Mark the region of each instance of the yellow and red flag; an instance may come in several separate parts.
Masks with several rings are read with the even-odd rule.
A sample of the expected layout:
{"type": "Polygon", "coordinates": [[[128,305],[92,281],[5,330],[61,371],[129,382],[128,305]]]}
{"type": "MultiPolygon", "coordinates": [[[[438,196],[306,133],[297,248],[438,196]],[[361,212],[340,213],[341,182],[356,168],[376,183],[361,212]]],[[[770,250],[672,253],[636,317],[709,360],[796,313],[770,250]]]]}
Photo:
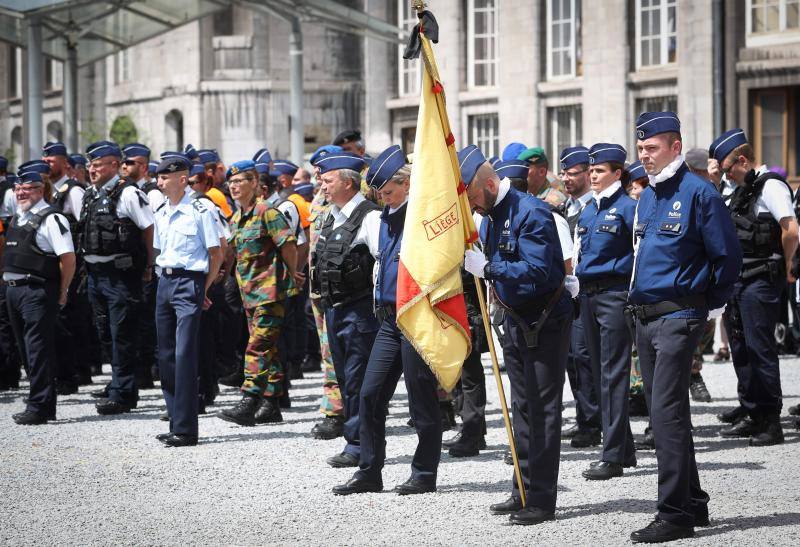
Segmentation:
{"type": "Polygon", "coordinates": [[[421,35],[424,66],[410,187],[398,272],[397,293],[397,325],[432,370],[443,388],[451,391],[460,377],[463,362],[472,349],[460,271],[466,246],[477,238],[460,171],[444,102],[444,94],[429,41],[421,35]]]}

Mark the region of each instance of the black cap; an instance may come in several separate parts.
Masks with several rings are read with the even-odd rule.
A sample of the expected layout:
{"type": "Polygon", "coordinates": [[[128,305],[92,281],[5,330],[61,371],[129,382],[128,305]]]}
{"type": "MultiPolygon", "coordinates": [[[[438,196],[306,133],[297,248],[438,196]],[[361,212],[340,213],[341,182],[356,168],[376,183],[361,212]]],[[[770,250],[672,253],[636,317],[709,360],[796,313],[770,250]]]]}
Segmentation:
{"type": "Polygon", "coordinates": [[[350,142],[359,141],[362,139],[361,132],[357,129],[346,129],[338,134],[335,138],[332,143],[334,145],[340,146],[343,144],[350,142]]]}

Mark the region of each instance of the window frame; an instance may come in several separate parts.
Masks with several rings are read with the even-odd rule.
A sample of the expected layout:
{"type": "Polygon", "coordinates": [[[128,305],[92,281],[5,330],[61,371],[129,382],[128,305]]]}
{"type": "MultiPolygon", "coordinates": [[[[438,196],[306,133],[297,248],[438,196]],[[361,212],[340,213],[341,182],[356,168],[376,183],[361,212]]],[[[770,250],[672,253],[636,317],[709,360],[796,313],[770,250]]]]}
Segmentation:
{"type": "Polygon", "coordinates": [[[583,106],[581,102],[568,104],[547,106],[545,112],[547,131],[546,136],[546,145],[550,148],[546,152],[550,161],[550,170],[556,174],[558,171],[558,159],[561,152],[561,148],[558,143],[558,134],[557,111],[562,110],[570,110],[570,133],[571,137],[569,146],[576,146],[580,145],[583,137],[583,106]],[[578,111],[580,115],[578,120],[578,111]]]}
{"type": "Polygon", "coordinates": [[[580,21],[575,7],[580,5],[581,0],[546,0],[546,72],[547,80],[562,80],[577,77],[578,57],[578,43],[580,28],[580,21]],[[553,1],[565,2],[570,2],[570,25],[571,45],[570,49],[571,53],[571,64],[569,73],[555,75],[553,72],[553,1]]]}
{"type": "Polygon", "coordinates": [[[475,51],[475,0],[468,0],[467,7],[467,86],[471,89],[489,89],[498,87],[499,73],[499,61],[500,57],[499,48],[499,8],[500,0],[493,0],[493,25],[492,34],[494,45],[493,51],[494,55],[492,60],[480,63],[492,68],[492,83],[479,85],[475,83],[476,68],[475,51]]]}
{"type": "MultiPolygon", "coordinates": [[[[406,46],[400,43],[397,47],[397,57],[398,61],[397,70],[397,97],[403,97],[416,96],[420,94],[421,78],[421,62],[420,58],[409,60],[403,59],[403,54],[406,46]],[[417,74],[417,78],[412,81],[416,82],[406,90],[406,76],[413,71],[417,74]]],[[[415,13],[413,13],[410,2],[403,0],[397,0],[397,7],[398,27],[402,28],[410,32],[411,28],[418,23],[415,13]],[[404,13],[408,9],[408,14],[404,13]]]]}
{"type": "Polygon", "coordinates": [[[636,0],[635,7],[635,57],[636,71],[641,70],[656,69],[668,66],[673,66],[677,65],[677,60],[678,0],[658,0],[661,2],[658,8],[659,13],[660,29],[659,37],[661,42],[659,50],[659,59],[661,62],[654,64],[643,65],[642,62],[642,0],[636,0]],[[675,16],[676,20],[675,24],[676,56],[675,61],[669,61],[669,38],[671,33],[667,30],[668,26],[668,16],[670,5],[675,8],[675,16]]]}
{"type": "Polygon", "coordinates": [[[488,157],[500,155],[500,126],[499,113],[496,109],[496,104],[490,107],[470,108],[464,110],[463,126],[465,137],[464,142],[478,146],[484,154],[488,157]],[[473,138],[473,130],[472,123],[479,118],[493,118],[496,123],[494,134],[489,137],[493,142],[492,146],[497,150],[490,150],[486,147],[481,145],[477,138],[473,138]]]}
{"type": "Polygon", "coordinates": [[[779,29],[774,31],[761,32],[757,33],[751,31],[753,23],[752,18],[752,0],[746,0],[745,9],[745,43],[746,47],[758,47],[774,45],[780,45],[800,41],[800,25],[796,28],[786,29],[786,0],[778,0],[779,10],[779,29]]]}

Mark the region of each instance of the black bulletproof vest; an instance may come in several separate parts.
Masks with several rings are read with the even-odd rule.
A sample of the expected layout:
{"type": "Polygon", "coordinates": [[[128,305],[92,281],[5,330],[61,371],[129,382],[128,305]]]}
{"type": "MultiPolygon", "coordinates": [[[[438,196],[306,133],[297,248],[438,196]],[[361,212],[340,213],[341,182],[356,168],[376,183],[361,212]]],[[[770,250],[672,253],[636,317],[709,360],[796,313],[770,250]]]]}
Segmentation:
{"type": "MultiPolygon", "coordinates": [[[[3,180],[0,184],[0,206],[3,203],[7,192],[9,191],[13,192],[13,184],[7,180],[3,180]]],[[[0,221],[2,221],[4,231],[8,230],[8,225],[10,221],[11,217],[3,217],[0,221]]]]}
{"type": "Polygon", "coordinates": [[[155,190],[159,190],[157,183],[151,180],[147,180],[149,181],[145,182],[141,189],[145,194],[146,195],[150,193],[151,191],[155,190]]]}
{"type": "Polygon", "coordinates": [[[359,244],[351,249],[351,244],[355,237],[367,212],[379,210],[378,206],[366,199],[359,204],[345,222],[337,228],[333,228],[334,216],[329,213],[324,222],[312,259],[313,268],[312,283],[314,292],[320,295],[326,306],[337,306],[370,295],[373,287],[372,275],[374,260],[366,244],[359,244]]]}
{"type": "Polygon", "coordinates": [[[15,215],[9,225],[3,257],[3,267],[6,272],[35,275],[48,280],[60,280],[59,258],[53,253],[45,253],[36,243],[36,234],[39,227],[45,220],[48,215],[58,212],[53,206],[48,206],[32,216],[27,223],[21,226],[16,223],[18,219],[15,215]]]}
{"type": "Polygon", "coordinates": [[[781,234],[781,229],[779,224],[768,211],[755,215],[755,206],[765,184],[768,179],[777,179],[784,183],[792,194],[791,188],[781,176],[771,172],[767,172],[757,177],[752,170],[747,176],[745,185],[739,187],[734,191],[729,206],[743,254],[744,259],[768,259],[774,254],[782,255],[781,234]]]}
{"type": "Polygon", "coordinates": [[[86,193],[84,197],[82,213],[79,224],[80,240],[80,247],[83,254],[106,256],[118,254],[127,254],[140,258],[144,252],[144,248],[141,231],[131,219],[117,217],[117,206],[120,196],[125,188],[132,186],[136,188],[136,184],[128,179],[120,178],[115,187],[108,192],[102,188],[98,191],[90,189],[86,193]]]}
{"type": "Polygon", "coordinates": [[[80,184],[75,179],[67,179],[67,180],[61,191],[54,189],[52,206],[67,219],[73,239],[73,243],[77,246],[78,232],[78,219],[72,214],[68,214],[64,212],[64,209],[67,198],[72,189],[77,186],[77,187],[81,188],[80,184]]]}

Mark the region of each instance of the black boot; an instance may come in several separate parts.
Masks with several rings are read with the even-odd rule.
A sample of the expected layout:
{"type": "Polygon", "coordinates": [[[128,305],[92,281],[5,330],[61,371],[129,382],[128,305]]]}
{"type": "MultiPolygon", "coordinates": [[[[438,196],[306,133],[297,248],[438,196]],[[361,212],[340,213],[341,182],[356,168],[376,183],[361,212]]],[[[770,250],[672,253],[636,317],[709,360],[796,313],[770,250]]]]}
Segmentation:
{"type": "Polygon", "coordinates": [[[241,387],[244,381],[244,374],[242,370],[238,370],[219,379],[219,383],[226,386],[233,387],[241,387]]]}
{"type": "Polygon", "coordinates": [[[257,395],[245,393],[240,401],[234,407],[224,410],[217,414],[218,417],[226,421],[232,422],[244,426],[255,426],[255,415],[259,408],[261,403],[261,398],[257,395]]]}
{"type": "Polygon", "coordinates": [[[595,427],[590,429],[579,430],[571,439],[570,444],[573,448],[585,448],[599,445],[601,442],[601,431],[595,427]]]}
{"type": "Polygon", "coordinates": [[[292,362],[287,365],[290,380],[303,379],[304,377],[301,363],[292,362]]]}
{"type": "Polygon", "coordinates": [[[761,417],[761,426],[760,431],[752,436],[749,441],[749,445],[755,447],[770,446],[784,443],[784,437],[779,414],[777,413],[771,413],[761,417]]]}
{"type": "Polygon", "coordinates": [[[255,423],[259,424],[274,423],[278,423],[283,421],[282,415],[279,407],[273,398],[264,398],[260,406],[255,414],[255,423]]]}
{"type": "Polygon", "coordinates": [[[486,448],[485,440],[483,436],[465,436],[460,433],[458,441],[452,444],[449,449],[449,455],[453,457],[468,457],[478,455],[480,450],[486,448]]]}
{"type": "Polygon", "coordinates": [[[325,418],[314,426],[311,431],[313,438],[323,440],[331,440],[342,436],[343,432],[344,416],[325,416],[325,418]]]}
{"type": "Polygon", "coordinates": [[[718,420],[724,423],[734,424],[742,419],[748,415],[747,411],[743,406],[738,406],[734,408],[717,415],[718,420]]]}
{"type": "Polygon", "coordinates": [[[455,419],[455,415],[453,405],[451,401],[439,401],[441,417],[442,431],[446,431],[452,429],[456,424],[455,419]]]}
{"type": "Polygon", "coordinates": [[[727,438],[745,438],[755,436],[761,432],[761,425],[758,421],[754,420],[749,417],[746,417],[729,427],[720,430],[720,436],[727,438]]]}
{"type": "Polygon", "coordinates": [[[711,402],[711,397],[700,372],[691,374],[690,388],[689,387],[692,400],[699,402],[711,402]]]}

